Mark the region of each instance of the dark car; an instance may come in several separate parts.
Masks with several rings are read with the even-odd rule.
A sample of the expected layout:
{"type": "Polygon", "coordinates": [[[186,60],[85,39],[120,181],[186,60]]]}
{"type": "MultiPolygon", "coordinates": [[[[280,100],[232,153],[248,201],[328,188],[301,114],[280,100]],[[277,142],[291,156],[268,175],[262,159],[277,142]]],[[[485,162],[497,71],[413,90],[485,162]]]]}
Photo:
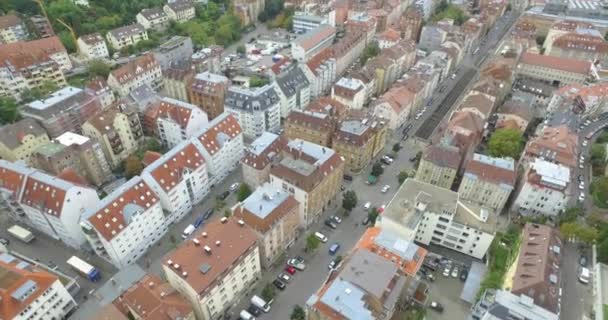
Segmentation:
{"type": "Polygon", "coordinates": [[[284,290],[286,288],[286,284],[280,280],[279,279],[275,279],[273,282],[273,283],[275,286],[276,287],[280,290],[284,290]]]}
{"type": "Polygon", "coordinates": [[[588,263],[586,256],[582,255],[579,260],[579,264],[584,267],[588,266],[587,265],[587,261],[588,263]]]}
{"type": "Polygon", "coordinates": [[[460,272],[460,273],[459,277],[461,281],[465,282],[468,276],[468,270],[465,268],[463,268],[460,272]]]}
{"type": "Polygon", "coordinates": [[[364,226],[368,224],[369,224],[370,221],[368,216],[365,216],[362,222],[362,226],[363,224],[364,226]]]}
{"type": "Polygon", "coordinates": [[[203,223],[205,219],[204,216],[202,216],[198,217],[195,221],[194,224],[193,224],[195,228],[199,228],[203,223]]]}
{"type": "Polygon", "coordinates": [[[433,301],[429,304],[429,306],[430,308],[440,313],[443,312],[444,308],[443,307],[439,302],[433,301]]]}
{"type": "Polygon", "coordinates": [[[216,197],[220,200],[225,200],[230,194],[230,192],[228,191],[226,191],[216,197]]]}
{"type": "Polygon", "coordinates": [[[205,220],[209,219],[214,212],[214,210],[215,209],[211,208],[207,210],[203,216],[204,220],[205,220]]]}
{"type": "Polygon", "coordinates": [[[5,245],[5,246],[9,244],[10,242],[9,240],[4,238],[0,238],[0,244],[5,245]]]}
{"type": "Polygon", "coordinates": [[[251,304],[247,309],[247,313],[248,312],[252,315],[256,317],[259,317],[261,314],[261,310],[257,307],[255,305],[251,304]]]}
{"type": "Polygon", "coordinates": [[[353,179],[353,177],[349,175],[343,175],[343,179],[347,181],[352,181],[353,179]]]}
{"type": "Polygon", "coordinates": [[[337,227],[337,225],[330,219],[328,219],[324,221],[325,225],[333,229],[336,229],[337,227]]]}

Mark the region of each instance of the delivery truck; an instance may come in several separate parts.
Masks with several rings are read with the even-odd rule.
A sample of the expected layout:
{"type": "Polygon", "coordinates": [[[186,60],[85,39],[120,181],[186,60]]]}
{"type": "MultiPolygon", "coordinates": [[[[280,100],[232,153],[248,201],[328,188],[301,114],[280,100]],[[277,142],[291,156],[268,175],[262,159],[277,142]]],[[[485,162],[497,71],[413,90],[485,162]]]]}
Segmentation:
{"type": "Polygon", "coordinates": [[[81,274],[87,277],[90,281],[95,282],[99,281],[101,278],[101,274],[99,270],[83,260],[75,256],[73,256],[67,260],[67,264],[69,265],[81,274]]]}
{"type": "Polygon", "coordinates": [[[34,234],[29,231],[28,230],[17,225],[13,225],[13,226],[8,229],[7,228],[8,233],[15,237],[16,238],[26,243],[32,242],[31,241],[35,238],[34,234]]]}

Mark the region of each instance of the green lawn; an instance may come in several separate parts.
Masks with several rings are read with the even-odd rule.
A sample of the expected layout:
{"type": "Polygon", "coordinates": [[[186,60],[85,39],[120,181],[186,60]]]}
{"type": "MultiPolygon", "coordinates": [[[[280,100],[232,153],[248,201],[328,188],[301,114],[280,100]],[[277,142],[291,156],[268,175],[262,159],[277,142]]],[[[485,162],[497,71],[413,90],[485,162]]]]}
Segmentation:
{"type": "Polygon", "coordinates": [[[497,233],[492,243],[488,253],[489,265],[489,270],[481,284],[478,294],[479,299],[485,290],[491,288],[499,288],[503,285],[504,277],[510,266],[518,255],[519,247],[521,239],[520,236],[521,231],[519,227],[514,225],[511,225],[506,233],[497,233]]]}

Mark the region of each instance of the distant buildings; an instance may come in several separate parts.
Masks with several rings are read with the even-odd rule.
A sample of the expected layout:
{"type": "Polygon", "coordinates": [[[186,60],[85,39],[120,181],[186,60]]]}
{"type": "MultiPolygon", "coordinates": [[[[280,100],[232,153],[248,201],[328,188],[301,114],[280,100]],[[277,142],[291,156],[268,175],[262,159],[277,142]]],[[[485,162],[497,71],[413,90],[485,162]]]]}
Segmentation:
{"type": "Polygon", "coordinates": [[[295,243],[296,238],[299,234],[298,229],[300,225],[299,216],[299,204],[291,194],[286,190],[274,187],[269,184],[263,184],[256,189],[250,196],[240,203],[236,205],[233,211],[234,217],[243,221],[255,232],[258,239],[260,251],[260,260],[263,267],[268,268],[285,252],[285,250],[295,243]]]}
{"type": "Polygon", "coordinates": [[[126,96],[134,89],[144,84],[148,85],[154,89],[158,89],[162,84],[162,76],[161,65],[152,54],[147,54],[138,57],[134,60],[112,71],[108,77],[108,85],[122,97],[126,96]]]}
{"type": "Polygon", "coordinates": [[[521,188],[515,202],[515,207],[519,209],[520,214],[525,215],[538,215],[557,216],[561,210],[565,209],[572,192],[570,168],[536,158],[530,163],[529,167],[524,174],[521,188]]]}
{"type": "Polygon", "coordinates": [[[5,207],[15,218],[28,224],[32,227],[54,239],[58,240],[71,247],[79,249],[86,241],[79,227],[80,218],[85,210],[99,201],[98,195],[94,189],[83,187],[82,178],[70,176],[70,181],[44,173],[28,167],[19,162],[15,163],[0,160],[0,170],[2,178],[3,199],[5,203],[5,207]]]}
{"type": "Polygon", "coordinates": [[[163,71],[169,69],[170,67],[177,66],[189,61],[194,52],[191,37],[174,36],[167,41],[163,43],[157,48],[151,51],[155,59],[160,64],[163,71]]]}
{"type": "Polygon", "coordinates": [[[11,302],[3,305],[0,309],[0,318],[5,319],[23,319],[40,320],[56,318],[57,319],[67,318],[77,308],[77,304],[62,282],[62,279],[38,266],[33,265],[14,256],[8,253],[0,253],[0,272],[3,276],[3,280],[1,289],[3,300],[11,302]]]}
{"type": "Polygon", "coordinates": [[[144,27],[145,30],[152,29],[158,31],[163,31],[168,26],[169,22],[169,18],[166,12],[164,10],[158,7],[153,8],[144,8],[136,15],[136,19],[137,23],[144,27]]]}
{"type": "Polygon", "coordinates": [[[83,125],[87,120],[95,114],[101,111],[101,106],[98,99],[94,96],[81,89],[68,86],[53,93],[45,99],[33,101],[22,108],[21,113],[24,117],[35,119],[44,127],[51,138],[55,138],[66,132],[71,132],[80,133],[83,125]]]}
{"type": "Polygon", "coordinates": [[[270,171],[270,182],[274,187],[286,190],[300,203],[300,222],[302,227],[307,227],[312,223],[318,220],[321,214],[337,201],[336,197],[340,190],[344,169],[344,162],[334,150],[302,140],[298,139],[289,142],[287,148],[281,153],[282,159],[270,171]]]}
{"type": "Polygon", "coordinates": [[[148,36],[145,27],[138,23],[137,24],[129,25],[118,28],[112,30],[107,33],[106,37],[111,46],[116,50],[120,50],[124,47],[137,44],[140,40],[148,40],[148,36]]]}
{"type": "Polygon", "coordinates": [[[163,270],[168,282],[189,301],[195,312],[197,319],[207,320],[216,319],[246,294],[250,292],[257,280],[261,276],[260,251],[257,237],[254,231],[242,221],[238,221],[234,218],[223,218],[210,221],[197,233],[192,238],[182,242],[180,246],[165,257],[162,264],[163,270]]]}
{"type": "Polygon", "coordinates": [[[235,9],[235,13],[239,18],[242,25],[249,25],[256,22],[260,14],[264,11],[265,5],[265,0],[238,0],[234,2],[235,9]]]}
{"type": "Polygon", "coordinates": [[[297,38],[292,44],[291,50],[293,58],[302,62],[308,62],[313,57],[319,53],[324,49],[329,47],[332,43],[335,37],[336,29],[329,25],[323,24],[318,27],[297,38]]]}
{"type": "Polygon", "coordinates": [[[585,84],[587,80],[595,77],[592,62],[581,60],[577,60],[570,58],[562,58],[555,56],[542,55],[533,53],[525,52],[521,56],[516,68],[515,72],[521,75],[535,79],[541,80],[554,85],[561,86],[573,83],[585,84]]]}
{"type": "Polygon", "coordinates": [[[280,127],[281,110],[280,105],[280,100],[273,85],[266,85],[259,88],[244,88],[232,86],[228,89],[225,101],[225,110],[233,115],[238,121],[241,126],[244,136],[252,138],[259,137],[262,133],[268,131],[273,132],[277,132],[280,127]]]}
{"type": "Polygon", "coordinates": [[[471,319],[478,320],[495,320],[504,319],[507,317],[523,318],[531,320],[559,320],[559,316],[537,305],[535,305],[533,299],[524,294],[517,295],[505,290],[498,290],[496,291],[486,291],[481,298],[478,304],[474,306],[474,312],[471,319]]]}
{"type": "Polygon", "coordinates": [[[311,31],[318,27],[322,24],[328,24],[327,18],[305,13],[307,12],[296,11],[293,17],[293,31],[297,33],[303,34],[307,32],[311,31]]]}
{"type": "Polygon", "coordinates": [[[28,34],[26,26],[23,22],[17,15],[13,14],[6,14],[0,17],[0,43],[9,43],[21,41],[26,41],[28,37],[28,34]]]}
{"type": "Polygon", "coordinates": [[[158,197],[144,180],[136,176],[108,195],[95,205],[87,204],[89,208],[83,217],[80,230],[86,237],[90,245],[99,256],[109,261],[117,267],[121,268],[134,263],[166,233],[168,224],[166,220],[158,197]]]}
{"type": "Polygon", "coordinates": [[[23,160],[26,164],[31,165],[34,163],[31,158],[31,156],[38,147],[50,142],[46,132],[34,119],[26,118],[11,124],[6,124],[0,128],[0,158],[13,162],[20,160],[23,160]]]}
{"type": "Polygon", "coordinates": [[[86,35],[80,36],[77,41],[78,51],[82,55],[87,59],[100,59],[109,58],[109,52],[104,39],[99,33],[93,33],[86,35]]]}
{"type": "Polygon", "coordinates": [[[251,143],[249,147],[245,149],[245,154],[241,162],[243,178],[243,182],[254,188],[256,188],[269,180],[270,169],[273,163],[277,163],[279,161],[281,151],[287,146],[287,139],[284,138],[269,132],[264,132],[263,134],[251,143]]]}
{"type": "Polygon", "coordinates": [[[214,119],[224,112],[224,103],[228,88],[230,84],[229,79],[222,75],[219,75],[208,72],[202,72],[204,73],[197,74],[191,84],[187,89],[189,100],[193,104],[197,105],[201,109],[208,114],[209,119],[214,119]]]}
{"type": "Polygon", "coordinates": [[[174,21],[178,23],[182,23],[190,20],[195,17],[195,9],[194,5],[191,1],[187,0],[179,0],[177,1],[170,2],[164,5],[163,10],[168,15],[169,20],[174,21]]]}

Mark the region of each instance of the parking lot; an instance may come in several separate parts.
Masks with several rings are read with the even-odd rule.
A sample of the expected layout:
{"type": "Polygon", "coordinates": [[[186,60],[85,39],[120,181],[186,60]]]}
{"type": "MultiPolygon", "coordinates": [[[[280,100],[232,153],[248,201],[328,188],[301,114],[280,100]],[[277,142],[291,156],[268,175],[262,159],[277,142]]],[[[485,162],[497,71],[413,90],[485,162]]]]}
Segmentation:
{"type": "Polygon", "coordinates": [[[440,313],[430,308],[428,309],[426,319],[429,320],[454,319],[467,319],[467,317],[470,313],[470,305],[459,298],[464,284],[459,278],[445,277],[438,271],[435,273],[436,281],[429,283],[428,301],[434,301],[438,302],[443,306],[444,310],[440,313]],[[445,314],[449,315],[447,318],[445,314]]]}

